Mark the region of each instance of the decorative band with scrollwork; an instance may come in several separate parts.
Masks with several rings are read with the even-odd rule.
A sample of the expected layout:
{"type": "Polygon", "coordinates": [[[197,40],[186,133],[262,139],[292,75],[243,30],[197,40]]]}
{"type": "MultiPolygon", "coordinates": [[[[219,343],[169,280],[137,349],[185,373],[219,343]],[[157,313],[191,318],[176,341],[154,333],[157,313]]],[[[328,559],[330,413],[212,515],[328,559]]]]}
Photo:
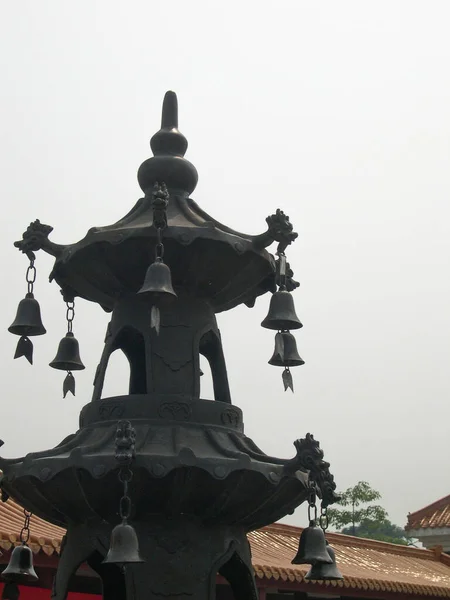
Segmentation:
{"type": "Polygon", "coordinates": [[[217,426],[228,428],[242,432],[243,428],[242,412],[238,407],[221,402],[192,398],[188,396],[147,394],[149,395],[139,395],[119,396],[91,402],[82,409],[80,416],[80,428],[87,427],[97,423],[126,419],[159,420],[163,421],[188,422],[217,426]]]}

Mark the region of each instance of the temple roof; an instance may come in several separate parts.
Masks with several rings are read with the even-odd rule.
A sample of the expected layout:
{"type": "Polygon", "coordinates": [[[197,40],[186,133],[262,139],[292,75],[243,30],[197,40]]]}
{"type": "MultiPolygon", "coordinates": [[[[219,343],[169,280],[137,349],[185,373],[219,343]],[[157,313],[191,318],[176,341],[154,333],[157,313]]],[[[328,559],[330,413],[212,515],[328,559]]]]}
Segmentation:
{"type": "MultiPolygon", "coordinates": [[[[450,597],[450,557],[444,553],[339,534],[327,534],[327,539],[335,551],[337,565],[345,579],[341,581],[315,582],[312,586],[320,593],[316,586],[323,588],[347,588],[408,594],[408,597],[416,595],[426,595],[434,597],[450,597]]],[[[274,524],[249,534],[252,551],[252,560],[256,575],[260,579],[282,580],[288,582],[301,582],[309,567],[305,565],[292,565],[291,561],[297,550],[301,528],[279,524],[274,524]]]]}
{"type": "Polygon", "coordinates": [[[406,527],[407,530],[412,530],[428,528],[435,528],[450,527],[450,494],[428,505],[417,511],[408,514],[408,519],[406,527]]]}
{"type": "MultiPolygon", "coordinates": [[[[327,539],[335,551],[338,566],[344,577],[343,581],[305,583],[304,576],[308,569],[308,565],[292,565],[291,561],[297,550],[301,528],[280,524],[274,524],[248,534],[251,546],[253,567],[258,581],[266,580],[272,587],[282,584],[293,589],[300,584],[306,585],[317,593],[332,592],[332,588],[337,588],[334,594],[345,593],[344,589],[361,590],[362,597],[367,590],[403,594],[408,594],[408,597],[423,596],[450,598],[450,556],[437,551],[420,549],[333,533],[327,535],[327,539]]],[[[59,553],[61,539],[65,531],[34,516],[31,520],[31,533],[30,544],[33,552],[59,553]]],[[[17,542],[23,519],[23,509],[10,498],[7,503],[0,504],[0,547],[7,551],[17,542]]],[[[8,558],[5,554],[1,562],[8,558]]]]}

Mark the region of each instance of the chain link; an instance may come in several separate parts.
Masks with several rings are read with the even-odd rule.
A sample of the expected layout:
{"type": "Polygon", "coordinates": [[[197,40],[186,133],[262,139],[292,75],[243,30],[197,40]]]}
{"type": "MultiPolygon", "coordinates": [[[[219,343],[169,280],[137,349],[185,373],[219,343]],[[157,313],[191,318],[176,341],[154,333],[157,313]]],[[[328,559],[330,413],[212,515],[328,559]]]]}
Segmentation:
{"type": "Polygon", "coordinates": [[[125,495],[121,497],[119,507],[119,512],[121,519],[126,520],[130,517],[131,511],[131,500],[129,496],[125,495]]]}
{"type": "Polygon", "coordinates": [[[280,290],[285,290],[286,288],[286,255],[282,252],[277,253],[277,254],[279,258],[278,265],[278,283],[280,290]]]}
{"type": "Polygon", "coordinates": [[[20,533],[20,540],[22,544],[26,544],[29,540],[30,536],[30,520],[32,515],[33,514],[25,509],[24,510],[24,514],[25,518],[24,525],[20,533]]]}
{"type": "Polygon", "coordinates": [[[34,260],[31,260],[26,272],[26,280],[28,287],[28,293],[33,293],[33,287],[36,280],[36,268],[34,265],[34,260]]]}
{"type": "Polygon", "coordinates": [[[155,254],[157,261],[158,259],[162,260],[164,255],[164,246],[162,242],[162,230],[159,226],[157,229],[157,242],[155,248],[155,254]]]}
{"type": "Polygon", "coordinates": [[[329,524],[328,512],[327,507],[325,507],[321,506],[321,510],[319,520],[320,527],[321,527],[324,533],[325,533],[328,528],[329,524]]]}
{"type": "Polygon", "coordinates": [[[122,465],[118,472],[118,479],[123,485],[123,494],[119,502],[119,513],[123,522],[127,521],[131,514],[132,504],[129,494],[129,484],[134,476],[130,466],[134,456],[135,432],[129,421],[120,421],[117,426],[115,446],[116,446],[115,457],[122,465]]]}
{"type": "Polygon", "coordinates": [[[128,494],[129,486],[129,482],[132,480],[133,474],[129,467],[124,467],[120,469],[118,476],[119,481],[123,483],[123,494],[120,499],[119,506],[119,512],[120,516],[123,520],[127,520],[130,516],[131,512],[131,499],[128,494]]]}
{"type": "Polygon", "coordinates": [[[132,480],[133,474],[133,473],[129,467],[122,467],[119,472],[119,473],[118,477],[120,482],[127,484],[132,480]]]}
{"type": "Polygon", "coordinates": [[[71,301],[67,301],[66,304],[67,308],[66,313],[67,327],[68,325],[68,332],[71,333],[73,329],[73,322],[75,315],[75,310],[74,308],[75,304],[73,300],[71,301]]]}
{"type": "Polygon", "coordinates": [[[312,485],[309,490],[308,503],[308,519],[310,522],[312,521],[316,522],[317,520],[316,494],[315,490],[312,485]]]}

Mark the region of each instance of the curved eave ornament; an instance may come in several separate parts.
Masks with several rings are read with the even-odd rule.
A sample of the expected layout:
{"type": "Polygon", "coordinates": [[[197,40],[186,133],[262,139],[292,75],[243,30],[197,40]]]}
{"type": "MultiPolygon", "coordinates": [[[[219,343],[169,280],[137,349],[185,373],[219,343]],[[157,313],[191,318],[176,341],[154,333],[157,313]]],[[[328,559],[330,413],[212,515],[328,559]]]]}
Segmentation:
{"type": "MultiPolygon", "coordinates": [[[[180,512],[213,523],[231,521],[249,531],[269,524],[292,512],[306,499],[313,484],[324,508],[338,500],[335,482],[318,441],[310,434],[294,442],[297,456],[289,460],[266,455],[250,438],[243,435],[240,411],[234,407],[239,419],[238,425],[226,429],[209,424],[202,427],[200,433],[174,422],[166,424],[166,436],[160,436],[159,444],[153,441],[151,433],[156,421],[146,421],[138,425],[137,441],[140,445],[134,469],[138,484],[133,491],[136,520],[145,519],[145,514],[166,512],[172,504],[180,512]],[[196,443],[195,452],[190,448],[196,443]]],[[[52,450],[32,453],[17,459],[0,459],[4,475],[0,483],[4,501],[10,494],[26,508],[46,520],[64,527],[70,522],[81,523],[93,518],[114,522],[117,508],[113,500],[120,495],[114,449],[117,421],[106,421],[101,428],[89,423],[52,450]]]]}

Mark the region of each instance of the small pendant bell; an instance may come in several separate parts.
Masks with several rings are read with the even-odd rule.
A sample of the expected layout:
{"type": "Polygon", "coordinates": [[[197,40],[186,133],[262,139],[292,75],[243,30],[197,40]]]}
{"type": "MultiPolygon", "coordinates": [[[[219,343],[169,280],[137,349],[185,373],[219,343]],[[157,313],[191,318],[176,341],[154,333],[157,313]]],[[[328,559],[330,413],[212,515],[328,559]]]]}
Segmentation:
{"type": "Polygon", "coordinates": [[[303,365],[304,361],[298,354],[295,337],[290,333],[286,331],[283,331],[276,334],[275,339],[275,347],[273,355],[269,361],[268,361],[270,365],[284,367],[291,367],[303,365]]]}
{"type": "Polygon", "coordinates": [[[157,257],[154,263],[153,263],[148,267],[144,282],[138,293],[141,294],[151,294],[157,297],[161,296],[165,298],[176,297],[177,295],[172,286],[171,272],[169,266],[164,263],[160,257],[157,257]]]}
{"type": "Polygon", "coordinates": [[[261,324],[262,327],[274,330],[293,330],[301,328],[303,326],[296,314],[292,294],[285,290],[279,290],[272,295],[268,314],[261,324]]]}
{"type": "Polygon", "coordinates": [[[11,555],[9,563],[5,570],[2,572],[2,576],[5,580],[17,583],[25,583],[39,579],[33,567],[33,557],[31,549],[24,543],[16,547],[15,547],[11,555]]]}
{"type": "Polygon", "coordinates": [[[38,302],[34,297],[33,293],[27,293],[26,297],[19,302],[16,316],[14,321],[8,329],[9,332],[20,336],[36,336],[45,334],[46,330],[42,323],[40,307],[38,302]]]}
{"type": "Polygon", "coordinates": [[[129,524],[125,518],[120,524],[114,527],[111,534],[110,547],[107,555],[103,562],[107,564],[115,564],[121,566],[130,563],[140,563],[145,562],[141,557],[139,553],[139,545],[137,535],[133,526],[129,524]]]}
{"type": "Polygon", "coordinates": [[[322,563],[322,562],[314,564],[309,571],[305,576],[305,580],[342,580],[343,577],[336,565],[335,553],[333,549],[327,544],[326,549],[332,561],[330,564],[322,563]]]}
{"type": "Polygon", "coordinates": [[[73,371],[86,369],[81,360],[79,350],[79,342],[74,336],[72,332],[68,332],[65,337],[61,339],[56,356],[49,365],[53,368],[58,370],[73,371]]]}
{"type": "Polygon", "coordinates": [[[298,551],[291,564],[309,564],[314,565],[318,563],[323,563],[332,564],[332,559],[327,550],[325,536],[321,528],[317,526],[315,521],[311,520],[308,527],[303,530],[300,537],[298,551]]]}

